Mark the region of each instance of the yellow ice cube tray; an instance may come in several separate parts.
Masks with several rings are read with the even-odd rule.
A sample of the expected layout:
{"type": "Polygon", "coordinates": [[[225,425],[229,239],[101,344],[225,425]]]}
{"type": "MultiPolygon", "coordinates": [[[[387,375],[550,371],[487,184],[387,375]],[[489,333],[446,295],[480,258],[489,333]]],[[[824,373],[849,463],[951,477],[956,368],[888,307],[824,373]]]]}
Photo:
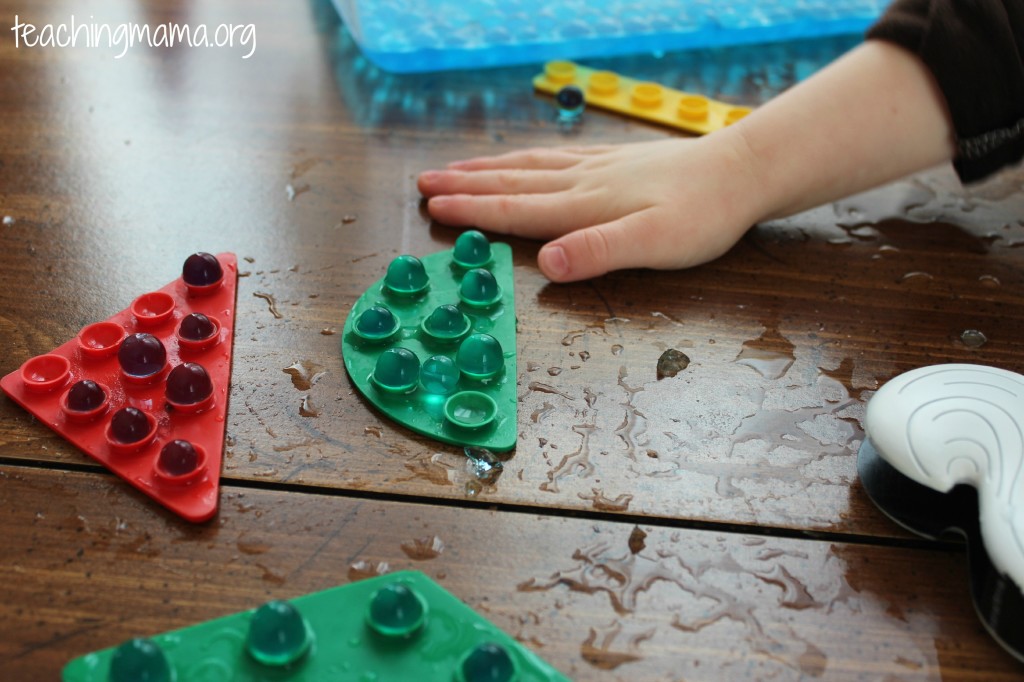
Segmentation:
{"type": "Polygon", "coordinates": [[[583,91],[586,104],[693,133],[706,134],[734,123],[751,112],[751,108],[717,101],[698,94],[689,93],[665,87],[657,83],[637,80],[606,70],[596,70],[568,61],[550,61],[545,64],[544,72],[536,76],[533,82],[536,90],[554,95],[566,85],[575,85],[583,91]]]}

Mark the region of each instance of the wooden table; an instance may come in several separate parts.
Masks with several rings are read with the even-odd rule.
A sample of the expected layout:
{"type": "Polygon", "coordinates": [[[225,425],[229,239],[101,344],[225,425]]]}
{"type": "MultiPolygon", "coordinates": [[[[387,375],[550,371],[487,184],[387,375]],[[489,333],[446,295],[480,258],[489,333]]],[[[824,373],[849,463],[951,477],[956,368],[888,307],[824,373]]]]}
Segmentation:
{"type": "MultiPolygon", "coordinates": [[[[1020,171],[965,190],[946,168],[752,231],[733,251],[710,265],[683,272],[623,272],[580,284],[550,285],[534,266],[538,244],[512,239],[518,316],[519,445],[496,484],[475,489],[460,450],[419,436],[386,420],[357,393],[342,368],[339,332],[352,304],[399,253],[423,255],[451,247],[457,232],[425,218],[414,175],[452,159],[531,146],[658,139],[671,132],[594,110],[572,133],[555,126],[552,102],[529,88],[536,65],[475,73],[385,74],[363,59],[325,2],[146,2],[130,6],[98,0],[87,7],[95,22],[255,23],[257,47],[249,60],[238,49],[134,48],[122,58],[91,48],[15,48],[8,31],[0,39],[0,216],[1,375],[178,276],[183,258],[194,251],[233,251],[242,259],[220,513],[206,525],[184,523],[129,487],[6,399],[0,400],[0,510],[5,520],[0,566],[0,675],[6,680],[55,680],[66,661],[99,648],[390,571],[420,569],[573,679],[634,681],[775,679],[1024,680],[1024,669],[985,634],[970,604],[963,547],[912,538],[874,508],[855,474],[865,403],[879,386],[900,372],[935,362],[966,361],[1024,371],[1024,203],[1020,171]],[[655,362],[670,347],[688,354],[691,365],[674,378],[656,379],[655,362]],[[988,342],[972,348],[960,339],[965,330],[981,330],[988,342]]],[[[732,102],[755,105],[854,44],[846,38],[789,45],[591,62],[732,102]]],[[[87,13],[73,1],[2,2],[0,16],[43,24],[87,13]]]]}

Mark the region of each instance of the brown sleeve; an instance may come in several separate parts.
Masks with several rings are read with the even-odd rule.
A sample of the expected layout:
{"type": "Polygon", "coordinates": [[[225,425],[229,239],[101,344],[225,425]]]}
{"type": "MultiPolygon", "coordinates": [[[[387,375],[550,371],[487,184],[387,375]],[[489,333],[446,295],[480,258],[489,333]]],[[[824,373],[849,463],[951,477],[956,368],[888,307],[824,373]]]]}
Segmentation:
{"type": "Polygon", "coordinates": [[[1024,3],[1019,0],[895,0],[884,15],[867,33],[867,38],[885,40],[904,47],[920,57],[933,74],[946,100],[957,138],[957,148],[954,166],[964,182],[981,179],[1006,165],[1018,162],[1024,155],[1024,64],[1021,59],[1024,48],[1024,3]]]}

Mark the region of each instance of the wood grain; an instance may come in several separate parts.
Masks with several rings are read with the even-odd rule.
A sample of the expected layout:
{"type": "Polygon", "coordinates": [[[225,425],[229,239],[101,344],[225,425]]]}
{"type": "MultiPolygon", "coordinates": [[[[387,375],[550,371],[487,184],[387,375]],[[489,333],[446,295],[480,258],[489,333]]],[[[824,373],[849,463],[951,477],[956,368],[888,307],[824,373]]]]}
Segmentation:
{"type": "MultiPolygon", "coordinates": [[[[512,238],[518,324],[519,445],[495,484],[478,490],[458,449],[427,440],[387,421],[356,393],[342,369],[339,331],[352,304],[401,252],[422,255],[451,247],[458,231],[428,221],[415,188],[415,174],[455,159],[533,146],[653,140],[676,134],[595,110],[572,132],[555,125],[552,102],[529,89],[538,66],[403,76],[380,72],[361,55],[325,0],[119,3],[98,0],[89,6],[97,21],[255,22],[259,43],[251,60],[220,50],[136,48],[120,60],[104,50],[17,48],[0,39],[0,218],[0,374],[5,374],[178,276],[184,258],[196,251],[234,251],[241,264],[221,516],[198,528],[175,520],[108,475],[6,398],[0,400],[0,500],[7,518],[0,593],[0,660],[11,662],[13,679],[52,679],[68,658],[140,632],[155,632],[344,582],[357,564],[420,567],[575,679],[1015,679],[1023,671],[980,630],[968,601],[961,553],[912,539],[873,507],[856,478],[864,405],[878,387],[900,372],[935,362],[973,362],[1024,371],[1024,199],[1020,169],[965,189],[945,167],[792,218],[757,226],[728,255],[706,266],[679,272],[628,271],[573,285],[550,285],[535,267],[538,243],[512,238]],[[669,348],[687,354],[691,363],[676,376],[657,379],[657,360],[669,348]],[[401,546],[437,536],[447,548],[433,560],[410,559],[401,546]],[[988,340],[976,348],[963,342],[964,330],[980,330],[988,340]]],[[[756,106],[857,42],[846,38],[673,55],[594,60],[592,64],[736,103],[756,106]]],[[[59,22],[82,10],[72,0],[0,1],[0,17],[59,22]]]]}
{"type": "Polygon", "coordinates": [[[6,550],[0,560],[0,649],[6,680],[54,679],[67,660],[133,636],[154,634],[255,607],[272,598],[290,598],[389,570],[421,570],[575,680],[821,679],[840,680],[1021,680],[1020,666],[996,646],[979,625],[967,596],[963,554],[688,530],[681,528],[360,499],[343,496],[227,487],[219,517],[202,527],[181,524],[109,476],[20,467],[0,468],[0,510],[4,514],[6,550]]]}

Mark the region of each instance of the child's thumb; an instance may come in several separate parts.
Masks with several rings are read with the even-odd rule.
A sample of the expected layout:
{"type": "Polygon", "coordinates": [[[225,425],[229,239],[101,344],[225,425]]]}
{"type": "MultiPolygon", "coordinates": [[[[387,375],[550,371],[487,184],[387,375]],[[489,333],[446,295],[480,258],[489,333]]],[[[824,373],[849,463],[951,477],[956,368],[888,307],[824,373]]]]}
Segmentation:
{"type": "Polygon", "coordinates": [[[652,261],[652,255],[648,250],[654,247],[640,238],[644,233],[644,229],[635,229],[631,224],[636,218],[635,214],[622,219],[572,232],[546,244],[538,253],[538,264],[544,275],[554,282],[569,282],[593,278],[614,270],[647,265],[652,261]]]}

